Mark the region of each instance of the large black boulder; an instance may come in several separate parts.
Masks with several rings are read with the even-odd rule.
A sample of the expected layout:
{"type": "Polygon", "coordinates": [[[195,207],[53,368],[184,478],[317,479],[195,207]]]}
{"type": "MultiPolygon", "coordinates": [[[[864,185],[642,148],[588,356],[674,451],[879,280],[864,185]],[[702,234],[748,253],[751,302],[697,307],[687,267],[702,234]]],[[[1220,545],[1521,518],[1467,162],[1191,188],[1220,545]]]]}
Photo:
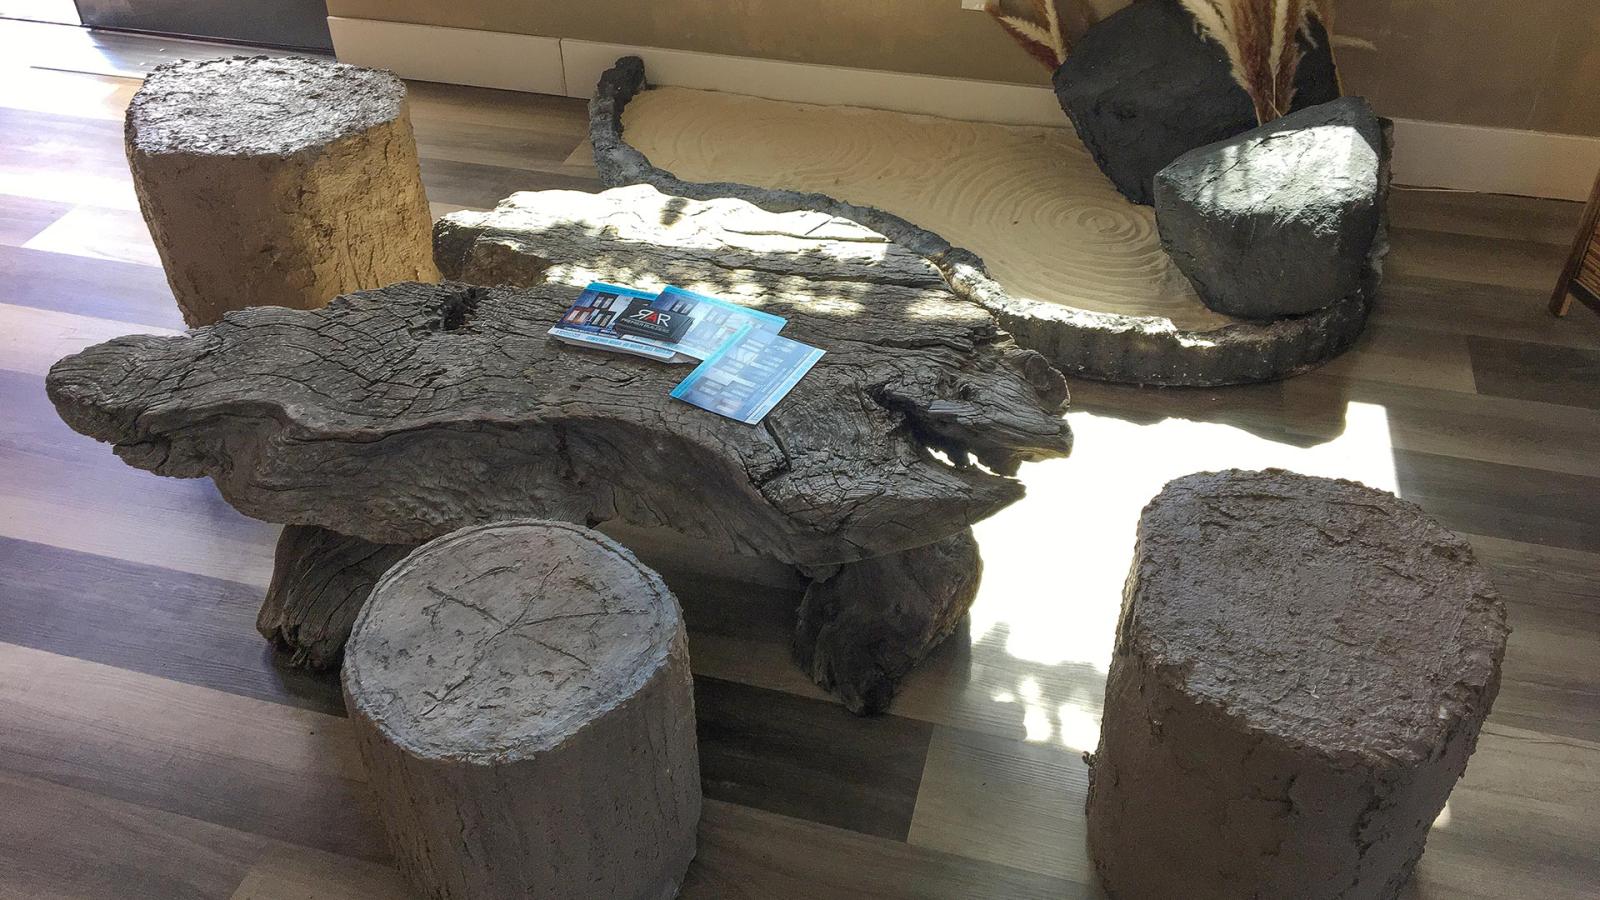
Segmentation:
{"type": "Polygon", "coordinates": [[[1383,125],[1363,98],[1348,97],[1296,112],[1239,135],[1186,153],[1158,173],[1154,182],[1156,218],[1164,247],[1209,308],[1228,315],[1257,320],[1300,314],[1325,307],[1360,289],[1379,231],[1387,179],[1387,147],[1383,125]]]}
{"type": "MultiPolygon", "coordinates": [[[[1091,27],[1052,77],[1057,97],[1095,161],[1121,193],[1137,204],[1151,204],[1153,175],[1184,152],[1240,133],[1258,125],[1253,105],[1245,90],[1234,80],[1226,51],[1216,42],[1201,35],[1194,17],[1176,0],[1140,0],[1091,27]]],[[[1334,64],[1324,28],[1314,20],[1298,37],[1304,55],[1296,80],[1295,108],[1322,103],[1340,96],[1334,64]]]]}

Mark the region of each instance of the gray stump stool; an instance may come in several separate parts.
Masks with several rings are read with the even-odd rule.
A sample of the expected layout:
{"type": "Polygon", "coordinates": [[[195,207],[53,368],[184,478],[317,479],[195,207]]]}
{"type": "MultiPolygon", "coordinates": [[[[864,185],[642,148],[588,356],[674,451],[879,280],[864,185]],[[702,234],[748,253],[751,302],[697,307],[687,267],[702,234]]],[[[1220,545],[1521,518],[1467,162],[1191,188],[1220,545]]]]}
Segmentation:
{"type": "Polygon", "coordinates": [[[518,520],[462,529],[423,545],[392,568],[375,587],[347,645],[343,673],[346,702],[397,864],[423,895],[433,898],[617,898],[657,900],[674,896],[695,851],[701,800],[691,680],[681,609],[661,580],[624,548],[597,532],[564,523],[518,520]]]}
{"type": "Polygon", "coordinates": [[[225,311],[260,305],[317,308],[343,293],[378,288],[399,281],[438,281],[431,253],[431,216],[422,184],[403,83],[391,73],[307,58],[238,58],[170,63],[154,69],[130,103],[125,119],[125,145],[139,202],[184,319],[192,327],[217,322],[225,311]]]}
{"type": "Polygon", "coordinates": [[[1233,471],[1189,475],[1170,483],[1143,511],[1108,680],[1101,740],[1092,760],[1088,807],[1089,848],[1108,894],[1117,898],[1389,898],[1397,896],[1420,856],[1430,828],[1466,764],[1496,694],[1507,633],[1503,604],[1464,540],[1438,525],[1414,505],[1365,486],[1278,471],[1233,471]]]}

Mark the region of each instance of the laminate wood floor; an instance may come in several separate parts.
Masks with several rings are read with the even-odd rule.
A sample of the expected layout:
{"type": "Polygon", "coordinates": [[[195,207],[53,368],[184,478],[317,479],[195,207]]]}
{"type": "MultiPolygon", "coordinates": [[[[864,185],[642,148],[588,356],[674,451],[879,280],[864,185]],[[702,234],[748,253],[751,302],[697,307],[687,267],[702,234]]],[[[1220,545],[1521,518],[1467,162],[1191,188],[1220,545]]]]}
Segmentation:
{"type": "MultiPolygon", "coordinates": [[[[690,622],[707,806],[686,897],[1100,897],[1083,848],[1084,752],[1094,746],[1119,597],[1139,509],[1166,479],[1204,468],[1274,466],[1359,479],[1414,500],[1469,537],[1497,576],[1514,625],[1500,697],[1469,768],[1432,833],[1409,898],[1600,898],[1600,321],[1581,308],[1556,321],[1543,308],[1580,210],[1574,204],[1433,192],[1399,192],[1383,301],[1359,346],[1327,367],[1281,384],[1214,390],[1154,390],[1074,382],[1074,457],[1024,468],[1029,497],[979,527],[987,574],[969,623],[906,684],[890,716],[856,719],[816,689],[788,662],[787,639],[797,585],[757,566],[734,577],[667,568],[690,622]]],[[[121,144],[121,113],[141,74],[158,60],[232,49],[0,21],[0,117],[0,898],[405,898],[387,858],[334,681],[280,668],[252,628],[277,528],[239,516],[204,482],[163,479],[132,469],[58,421],[43,393],[43,372],[59,356],[120,333],[182,328],[134,202],[121,144]]],[[[487,206],[515,189],[598,188],[580,150],[586,121],[581,101],[418,83],[412,86],[414,121],[434,210],[487,206]]]]}

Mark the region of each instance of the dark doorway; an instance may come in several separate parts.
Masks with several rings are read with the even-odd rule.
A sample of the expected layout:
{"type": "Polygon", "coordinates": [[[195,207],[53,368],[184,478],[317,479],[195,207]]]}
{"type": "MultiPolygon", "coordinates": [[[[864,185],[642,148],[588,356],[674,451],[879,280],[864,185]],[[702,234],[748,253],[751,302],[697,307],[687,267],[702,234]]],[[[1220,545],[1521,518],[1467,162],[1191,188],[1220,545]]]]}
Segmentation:
{"type": "Polygon", "coordinates": [[[83,25],[99,28],[119,29],[279,47],[330,51],[332,47],[328,26],[325,0],[75,0],[83,25]]]}

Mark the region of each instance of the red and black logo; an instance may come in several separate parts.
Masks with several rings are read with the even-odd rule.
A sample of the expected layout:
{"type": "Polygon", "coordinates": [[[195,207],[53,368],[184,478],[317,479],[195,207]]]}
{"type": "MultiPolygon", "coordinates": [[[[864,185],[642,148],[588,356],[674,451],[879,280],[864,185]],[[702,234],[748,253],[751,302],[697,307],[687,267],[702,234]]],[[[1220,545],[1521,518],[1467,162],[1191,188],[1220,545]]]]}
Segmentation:
{"type": "Polygon", "coordinates": [[[632,301],[614,327],[617,332],[628,335],[651,338],[671,342],[677,341],[684,335],[693,318],[684,313],[659,308],[651,305],[651,300],[637,299],[632,301]]]}

